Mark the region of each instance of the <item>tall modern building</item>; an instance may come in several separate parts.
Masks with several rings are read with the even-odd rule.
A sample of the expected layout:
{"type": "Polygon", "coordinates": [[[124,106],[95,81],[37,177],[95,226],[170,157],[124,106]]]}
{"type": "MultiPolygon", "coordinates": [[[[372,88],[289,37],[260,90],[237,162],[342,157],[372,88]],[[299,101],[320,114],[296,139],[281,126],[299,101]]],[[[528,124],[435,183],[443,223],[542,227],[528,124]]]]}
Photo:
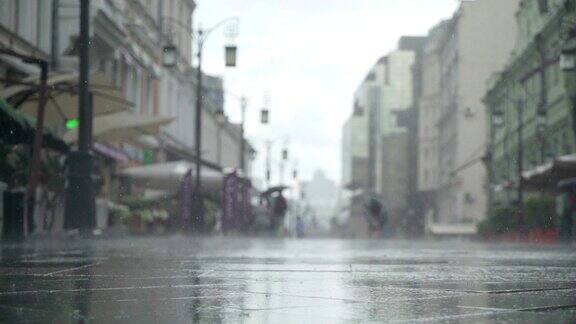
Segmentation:
{"type": "Polygon", "coordinates": [[[402,221],[403,234],[410,237],[421,236],[424,230],[424,219],[417,187],[418,167],[418,124],[419,102],[421,97],[422,87],[422,73],[423,65],[422,60],[424,47],[427,37],[423,36],[404,36],[399,39],[398,49],[405,51],[413,51],[415,55],[413,64],[411,65],[412,99],[411,106],[398,114],[398,125],[406,128],[407,132],[407,150],[406,154],[407,182],[406,186],[407,194],[407,205],[402,221]]]}
{"type": "Polygon", "coordinates": [[[409,112],[413,104],[413,67],[416,56],[414,48],[422,39],[416,38],[402,38],[398,49],[379,59],[369,71],[355,92],[354,101],[354,112],[343,127],[343,160],[342,177],[344,186],[350,190],[349,204],[350,216],[349,226],[355,234],[365,232],[366,228],[363,205],[368,196],[376,197],[382,201],[392,220],[391,225],[403,226],[403,216],[406,212],[409,193],[409,146],[410,141],[408,125],[406,121],[410,116],[409,112]]]}
{"type": "Polygon", "coordinates": [[[436,200],[437,208],[436,223],[443,226],[431,228],[448,229],[452,226],[461,229],[463,233],[475,233],[475,223],[483,219],[486,213],[485,170],[482,160],[486,146],[485,114],[482,99],[487,89],[487,82],[491,75],[502,68],[508,59],[514,47],[516,36],[516,25],[514,19],[520,0],[478,0],[476,1],[463,1],[452,19],[446,22],[446,30],[439,43],[440,69],[439,80],[430,80],[440,84],[438,99],[438,119],[436,123],[438,140],[438,186],[436,200]]]}
{"type": "Polygon", "coordinates": [[[343,186],[351,190],[362,188],[366,187],[368,176],[368,170],[367,166],[368,154],[368,142],[367,119],[363,108],[357,105],[353,113],[344,124],[342,130],[342,173],[341,177],[343,186]]]}
{"type": "Polygon", "coordinates": [[[301,182],[301,187],[302,193],[317,219],[315,219],[327,225],[330,219],[336,215],[336,210],[335,210],[337,201],[338,189],[335,183],[331,179],[327,178],[323,171],[319,169],[317,169],[310,180],[301,182]]]}
{"type": "Polygon", "coordinates": [[[380,96],[379,105],[372,106],[374,119],[378,121],[379,125],[373,129],[370,135],[376,143],[376,147],[374,151],[376,188],[375,193],[381,198],[389,216],[389,226],[398,233],[404,232],[407,211],[409,191],[409,161],[408,154],[410,149],[409,144],[409,130],[406,123],[413,100],[413,80],[412,69],[416,56],[415,51],[400,48],[391,52],[380,60],[378,65],[382,72],[378,75],[380,87],[380,96]]]}

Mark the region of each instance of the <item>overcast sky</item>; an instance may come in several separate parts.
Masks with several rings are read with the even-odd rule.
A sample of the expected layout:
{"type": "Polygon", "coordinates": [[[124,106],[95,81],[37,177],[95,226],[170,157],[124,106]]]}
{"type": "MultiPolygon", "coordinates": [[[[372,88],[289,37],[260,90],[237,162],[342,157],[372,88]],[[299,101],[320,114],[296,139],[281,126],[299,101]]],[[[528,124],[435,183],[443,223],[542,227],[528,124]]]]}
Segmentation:
{"type": "MultiPolygon", "coordinates": [[[[230,16],[239,16],[239,32],[235,42],[238,47],[238,68],[224,69],[223,47],[227,40],[222,29],[212,34],[205,48],[204,69],[206,73],[224,76],[226,92],[249,97],[249,107],[247,117],[247,135],[259,153],[254,169],[255,177],[264,177],[265,141],[269,138],[273,140],[273,175],[277,179],[281,147],[287,142],[290,155],[290,166],[286,168],[285,178],[289,177],[289,172],[297,162],[301,178],[308,179],[318,167],[326,172],[328,177],[336,181],[340,181],[340,146],[342,125],[351,112],[354,91],[374,62],[379,58],[395,48],[399,37],[403,35],[423,35],[440,20],[451,16],[458,6],[458,0],[197,0],[197,9],[194,15],[194,23],[206,28],[230,16]],[[271,125],[266,126],[259,125],[259,111],[263,107],[266,92],[270,98],[271,125]]],[[[226,99],[226,111],[234,122],[239,120],[239,102],[229,95],[226,99]]]]}

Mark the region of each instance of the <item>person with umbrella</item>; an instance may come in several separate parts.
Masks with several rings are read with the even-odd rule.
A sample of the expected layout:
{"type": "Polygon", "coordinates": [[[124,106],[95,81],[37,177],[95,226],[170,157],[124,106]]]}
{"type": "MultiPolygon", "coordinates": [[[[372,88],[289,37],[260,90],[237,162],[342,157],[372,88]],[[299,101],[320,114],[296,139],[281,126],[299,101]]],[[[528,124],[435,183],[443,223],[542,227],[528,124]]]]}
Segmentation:
{"type": "Polygon", "coordinates": [[[365,207],[367,220],[368,224],[368,233],[370,237],[380,237],[383,235],[384,229],[388,219],[386,211],[383,205],[379,200],[372,196],[367,203],[365,207]]]}

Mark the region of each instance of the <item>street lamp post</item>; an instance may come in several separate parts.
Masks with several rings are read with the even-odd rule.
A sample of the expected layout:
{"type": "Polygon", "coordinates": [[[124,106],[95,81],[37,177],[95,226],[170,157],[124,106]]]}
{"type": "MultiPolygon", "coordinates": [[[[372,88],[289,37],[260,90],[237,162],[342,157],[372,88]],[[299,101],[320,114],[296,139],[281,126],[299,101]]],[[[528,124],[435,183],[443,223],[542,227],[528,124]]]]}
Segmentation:
{"type": "Polygon", "coordinates": [[[69,154],[67,161],[67,173],[66,200],[64,224],[65,229],[78,229],[86,234],[96,226],[95,214],[95,190],[91,176],[93,165],[93,158],[90,152],[91,147],[92,123],[92,101],[89,89],[89,63],[90,37],[89,33],[90,15],[90,0],[80,0],[79,63],[79,73],[78,96],[79,105],[78,150],[69,154]]]}
{"type": "MultiPolygon", "coordinates": [[[[206,30],[198,29],[196,37],[197,57],[196,80],[195,122],[195,156],[196,160],[195,167],[194,195],[195,217],[193,223],[195,231],[203,231],[205,222],[204,217],[204,211],[202,195],[202,187],[201,172],[202,159],[201,155],[202,149],[202,132],[203,76],[202,69],[203,49],[208,36],[216,29],[233,20],[237,23],[238,17],[231,17],[221,21],[212,27],[206,30]]],[[[176,48],[173,44],[169,44],[163,47],[163,66],[171,68],[177,66],[177,55],[176,48]]],[[[227,45],[225,54],[226,66],[232,67],[236,65],[236,60],[237,50],[236,46],[227,45]]],[[[188,27],[177,20],[165,17],[165,21],[173,23],[180,27],[184,27],[186,31],[193,35],[193,31],[187,29],[188,27]]]]}
{"type": "Polygon", "coordinates": [[[201,154],[202,140],[202,83],[203,79],[202,74],[202,56],[204,41],[203,32],[200,28],[198,31],[197,65],[196,92],[195,117],[195,150],[196,164],[194,188],[194,197],[195,217],[193,222],[195,230],[203,230],[205,226],[203,201],[202,194],[201,170],[202,160],[201,154]]]}

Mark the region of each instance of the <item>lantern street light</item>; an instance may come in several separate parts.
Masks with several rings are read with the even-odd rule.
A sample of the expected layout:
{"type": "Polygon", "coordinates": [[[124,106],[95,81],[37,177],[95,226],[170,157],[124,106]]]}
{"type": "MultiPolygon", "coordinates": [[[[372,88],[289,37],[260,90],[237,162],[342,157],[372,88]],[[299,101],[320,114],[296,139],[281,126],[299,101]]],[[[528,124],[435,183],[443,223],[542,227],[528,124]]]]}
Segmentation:
{"type": "Polygon", "coordinates": [[[546,129],[547,123],[547,118],[546,111],[544,110],[538,110],[535,117],[536,127],[538,131],[542,133],[546,129]]]}
{"type": "Polygon", "coordinates": [[[225,61],[226,67],[234,67],[236,66],[237,54],[237,47],[234,45],[229,45],[225,47],[225,61]]]}
{"type": "MultiPolygon", "coordinates": [[[[204,210],[202,194],[202,180],[201,171],[202,159],[201,155],[202,149],[202,108],[203,102],[202,98],[203,86],[202,57],[204,46],[209,36],[212,32],[228,23],[233,23],[238,24],[238,17],[231,17],[223,20],[208,29],[198,29],[195,34],[186,24],[170,17],[164,17],[164,21],[173,24],[182,28],[192,35],[196,42],[197,56],[196,79],[195,125],[195,155],[196,161],[195,165],[194,200],[195,211],[194,226],[195,231],[204,231],[204,210]]],[[[174,45],[170,43],[163,47],[163,56],[162,61],[164,66],[168,68],[173,68],[177,67],[177,60],[178,54],[174,45]]],[[[237,47],[228,44],[225,48],[226,67],[235,67],[236,63],[237,47]]]]}
{"type": "Polygon", "coordinates": [[[261,109],[260,114],[260,118],[261,124],[265,125],[270,123],[270,94],[266,93],[264,97],[264,107],[261,109]]]}
{"type": "Polygon", "coordinates": [[[492,118],[492,125],[495,127],[500,127],[504,125],[504,115],[503,111],[499,110],[494,110],[496,111],[493,111],[491,116],[492,118]]]}
{"type": "Polygon", "coordinates": [[[261,124],[269,124],[269,110],[266,108],[265,108],[261,110],[261,124]]]}
{"type": "Polygon", "coordinates": [[[163,47],[162,58],[162,63],[165,68],[175,68],[177,64],[177,61],[178,55],[176,46],[171,43],[163,47]]]}
{"type": "Polygon", "coordinates": [[[576,48],[565,48],[562,52],[560,58],[560,67],[563,71],[568,72],[572,72],[576,70],[576,48]]]}

